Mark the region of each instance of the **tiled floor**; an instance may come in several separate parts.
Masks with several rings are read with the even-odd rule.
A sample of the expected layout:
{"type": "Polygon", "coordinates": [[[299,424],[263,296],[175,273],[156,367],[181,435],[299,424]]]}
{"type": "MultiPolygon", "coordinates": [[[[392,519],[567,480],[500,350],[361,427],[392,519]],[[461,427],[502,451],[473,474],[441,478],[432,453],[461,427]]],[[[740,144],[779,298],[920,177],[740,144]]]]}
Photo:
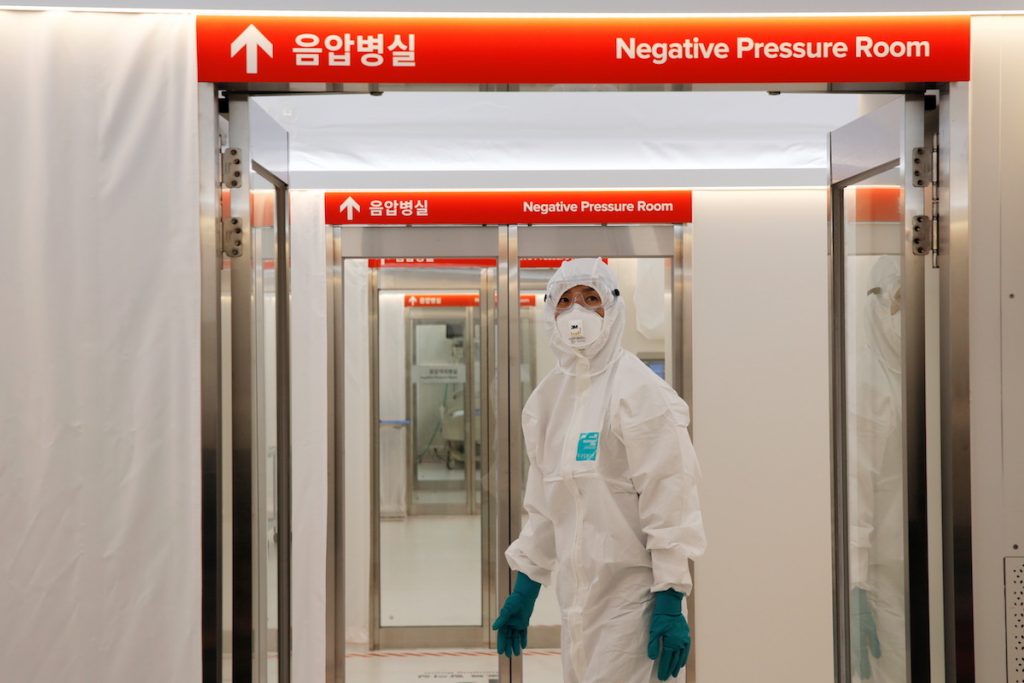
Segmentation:
{"type": "MultiPolygon", "coordinates": [[[[481,650],[414,650],[368,652],[354,648],[346,654],[346,679],[355,683],[495,683],[498,679],[498,656],[492,652],[481,650]]],[[[527,650],[524,656],[524,679],[530,683],[562,683],[559,650],[527,650]]]]}
{"type": "MultiPolygon", "coordinates": [[[[433,516],[424,515],[385,521],[381,526],[382,572],[381,616],[385,626],[479,625],[481,617],[481,566],[480,517],[472,515],[433,516]]],[[[447,650],[387,650],[368,652],[365,644],[349,644],[346,656],[346,679],[348,683],[488,683],[498,680],[498,655],[490,650],[463,649],[447,650]]],[[[531,683],[562,683],[559,650],[530,648],[523,657],[524,681],[531,683]]],[[[549,588],[542,591],[531,621],[531,625],[558,625],[559,614],[553,590],[549,588]]],[[[268,680],[276,682],[277,656],[272,654],[268,661],[268,680]]],[[[225,665],[226,681],[230,681],[230,663],[229,659],[225,665]]]]}
{"type": "MultiPolygon", "coordinates": [[[[381,526],[381,577],[382,583],[381,614],[383,626],[479,625],[480,621],[482,561],[479,517],[467,515],[445,516],[424,516],[385,521],[381,526]]],[[[560,620],[553,589],[542,589],[531,623],[535,625],[557,625],[560,620]]]]}
{"type": "MultiPolygon", "coordinates": [[[[481,593],[480,517],[465,515],[448,516],[417,516],[388,521],[381,526],[382,572],[382,621],[384,625],[479,625],[481,593]]],[[[347,679],[355,683],[489,683],[497,680],[498,658],[493,651],[469,649],[447,650],[388,650],[368,652],[365,645],[350,645],[346,658],[347,679]]],[[[562,679],[559,650],[527,649],[524,659],[524,680],[530,683],[560,683],[562,679]]],[[[534,626],[559,624],[559,612],[552,589],[543,589],[531,622],[534,626]]]]}

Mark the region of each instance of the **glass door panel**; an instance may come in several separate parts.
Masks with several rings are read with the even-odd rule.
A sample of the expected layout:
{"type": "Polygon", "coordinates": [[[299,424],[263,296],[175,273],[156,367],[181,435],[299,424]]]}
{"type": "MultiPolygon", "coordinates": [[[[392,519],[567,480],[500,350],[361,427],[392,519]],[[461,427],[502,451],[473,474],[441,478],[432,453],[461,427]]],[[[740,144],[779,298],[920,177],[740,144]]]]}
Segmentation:
{"type": "MultiPolygon", "coordinates": [[[[519,401],[511,420],[517,429],[521,423],[521,411],[533,390],[557,362],[549,342],[550,326],[546,321],[544,296],[547,283],[562,262],[575,256],[595,256],[591,253],[579,253],[581,244],[615,243],[608,251],[606,261],[617,277],[626,314],[623,347],[638,356],[654,372],[671,383],[675,364],[682,356],[672,339],[679,327],[673,324],[673,257],[676,239],[673,226],[645,226],[639,231],[628,226],[574,227],[561,238],[557,232],[545,230],[542,240],[549,243],[526,248],[530,252],[519,259],[518,277],[519,401]],[[661,239],[653,240],[653,247],[633,238],[638,235],[649,236],[649,231],[656,231],[661,239]],[[537,256],[538,247],[546,250],[542,258],[537,256]]],[[[560,663],[542,650],[560,648],[560,611],[553,586],[557,579],[554,575],[551,587],[542,589],[531,620],[530,649],[522,660],[522,680],[554,683],[561,680],[560,663]]],[[[522,497],[529,468],[528,455],[520,450],[519,466],[524,485],[517,498],[521,525],[526,521],[522,508],[522,497]]],[[[522,227],[519,233],[522,239],[530,239],[532,227],[522,227]]]]}
{"type": "Polygon", "coordinates": [[[260,459],[256,468],[256,489],[261,492],[257,526],[264,555],[259,601],[264,605],[264,627],[266,635],[266,675],[269,682],[277,682],[279,657],[278,636],[279,559],[278,538],[278,488],[277,481],[278,459],[277,368],[277,240],[275,221],[276,211],[275,192],[271,189],[253,191],[253,257],[259,266],[255,274],[255,312],[256,324],[255,347],[257,356],[256,377],[256,399],[258,408],[256,457],[260,459]]]}
{"type": "Polygon", "coordinates": [[[335,226],[333,252],[341,272],[344,329],[341,334],[344,352],[344,452],[346,528],[343,540],[346,590],[346,680],[417,680],[434,677],[487,681],[498,678],[499,659],[490,646],[490,623],[493,618],[499,509],[503,503],[496,478],[494,430],[498,420],[496,355],[498,229],[490,226],[417,228],[335,226]],[[424,648],[445,650],[432,656],[418,656],[424,648]]]}
{"type": "Polygon", "coordinates": [[[411,472],[409,510],[415,514],[453,514],[473,512],[477,498],[473,493],[480,483],[478,462],[480,423],[472,402],[472,390],[475,380],[474,370],[479,371],[479,358],[472,353],[479,350],[472,337],[475,331],[473,310],[480,305],[460,305],[462,300],[479,301],[479,292],[461,292],[408,291],[388,294],[404,297],[404,324],[409,341],[407,383],[412,421],[410,434],[411,472]],[[422,302],[439,299],[445,306],[421,306],[422,302]]]}
{"type": "Polygon", "coordinates": [[[924,331],[924,265],[929,256],[915,254],[916,241],[930,236],[931,219],[926,214],[931,148],[925,137],[923,101],[900,97],[832,133],[829,138],[832,212],[833,418],[833,476],[837,658],[840,681],[923,682],[930,678],[930,643],[925,452],[924,331]]]}
{"type": "Polygon", "coordinates": [[[905,480],[903,444],[903,419],[902,270],[901,263],[903,239],[902,192],[897,171],[891,170],[843,188],[846,321],[846,375],[848,518],[850,602],[849,606],[851,662],[855,680],[896,682],[906,680],[906,540],[903,519],[905,480]]]}
{"type": "Polygon", "coordinates": [[[481,283],[480,268],[430,270],[403,267],[400,274],[381,272],[377,281],[388,288],[378,289],[378,344],[380,515],[380,613],[382,630],[395,627],[482,626],[484,577],[483,548],[484,525],[477,502],[481,478],[481,424],[472,402],[475,370],[482,364],[474,354],[474,311],[480,308],[480,290],[441,288],[440,284],[481,283]]]}
{"type": "Polygon", "coordinates": [[[246,97],[232,97],[228,104],[228,147],[223,154],[235,172],[225,174],[222,215],[225,231],[223,236],[224,264],[230,275],[230,434],[231,614],[231,676],[238,680],[287,683],[290,678],[290,499],[288,293],[287,133],[246,97]]]}

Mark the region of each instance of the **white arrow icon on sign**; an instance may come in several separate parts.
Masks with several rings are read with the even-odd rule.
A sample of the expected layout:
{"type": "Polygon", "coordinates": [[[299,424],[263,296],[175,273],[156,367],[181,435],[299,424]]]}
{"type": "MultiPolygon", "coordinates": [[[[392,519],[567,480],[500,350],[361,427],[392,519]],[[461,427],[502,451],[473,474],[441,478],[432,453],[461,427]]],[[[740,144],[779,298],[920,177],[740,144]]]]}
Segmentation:
{"type": "Polygon", "coordinates": [[[410,297],[410,298],[409,302],[411,306],[415,306],[417,302],[417,298],[414,296],[410,297]]]}
{"type": "Polygon", "coordinates": [[[341,211],[347,211],[347,218],[349,221],[353,220],[354,212],[358,212],[361,210],[361,206],[356,201],[353,197],[349,196],[340,206],[341,211]]]}
{"type": "Polygon", "coordinates": [[[246,52],[246,74],[258,74],[258,50],[263,50],[269,57],[273,57],[273,44],[251,23],[231,44],[231,57],[235,56],[244,48],[246,52]]]}

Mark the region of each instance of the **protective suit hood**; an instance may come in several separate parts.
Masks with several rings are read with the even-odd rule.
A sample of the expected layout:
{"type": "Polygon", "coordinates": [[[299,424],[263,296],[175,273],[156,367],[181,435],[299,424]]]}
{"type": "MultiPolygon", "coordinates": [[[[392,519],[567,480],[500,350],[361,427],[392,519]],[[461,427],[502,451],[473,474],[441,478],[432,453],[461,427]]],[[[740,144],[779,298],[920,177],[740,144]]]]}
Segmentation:
{"type": "Polygon", "coordinates": [[[561,371],[574,375],[594,375],[602,372],[621,354],[625,320],[625,309],[615,276],[609,266],[600,259],[585,258],[567,261],[558,269],[549,281],[546,290],[543,321],[548,339],[561,371]],[[578,284],[594,288],[601,295],[604,311],[604,323],[598,338],[585,348],[574,348],[565,341],[555,325],[556,302],[562,293],[578,284]]]}
{"type": "Polygon", "coordinates": [[[868,301],[866,305],[866,343],[870,351],[877,355],[879,361],[886,370],[901,375],[901,314],[897,298],[901,285],[900,265],[898,257],[885,256],[880,258],[872,268],[869,276],[872,287],[868,293],[868,301]]]}

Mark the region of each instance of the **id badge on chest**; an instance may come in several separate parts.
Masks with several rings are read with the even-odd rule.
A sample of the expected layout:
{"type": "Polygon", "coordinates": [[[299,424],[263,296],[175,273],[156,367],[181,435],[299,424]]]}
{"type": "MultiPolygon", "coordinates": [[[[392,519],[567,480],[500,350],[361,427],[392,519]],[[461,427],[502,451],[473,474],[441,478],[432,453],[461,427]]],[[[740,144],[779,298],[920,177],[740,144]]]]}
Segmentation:
{"type": "Polygon", "coordinates": [[[600,432],[581,432],[578,437],[575,458],[577,462],[592,462],[597,460],[599,448],[600,432]]]}

